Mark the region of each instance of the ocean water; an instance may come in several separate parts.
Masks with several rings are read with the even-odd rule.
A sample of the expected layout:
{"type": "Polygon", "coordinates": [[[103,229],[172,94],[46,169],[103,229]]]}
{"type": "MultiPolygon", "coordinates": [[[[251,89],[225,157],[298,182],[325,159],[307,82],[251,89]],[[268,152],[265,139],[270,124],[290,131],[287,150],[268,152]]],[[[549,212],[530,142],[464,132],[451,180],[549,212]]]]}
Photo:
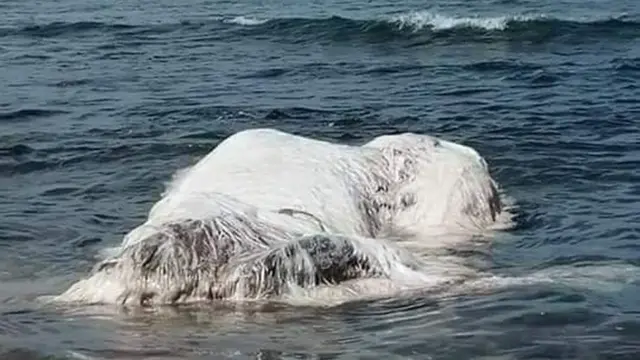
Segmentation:
{"type": "Polygon", "coordinates": [[[0,282],[0,359],[205,359],[636,359],[640,358],[640,18],[640,2],[629,0],[561,0],[391,1],[371,0],[324,1],[196,0],[188,2],[152,1],[5,0],[0,3],[0,282]],[[422,297],[350,304],[331,309],[287,308],[236,309],[222,306],[174,308],[139,311],[90,308],[72,311],[38,308],[33,300],[36,295],[58,293],[89,270],[99,249],[118,244],[125,233],[141,222],[175,171],[196,161],[229,134],[252,127],[271,127],[326,140],[357,143],[381,134],[408,131],[428,133],[475,147],[488,161],[496,178],[519,205],[516,228],[498,235],[489,248],[460,250],[465,257],[512,281],[496,290],[436,300],[422,297]]]}

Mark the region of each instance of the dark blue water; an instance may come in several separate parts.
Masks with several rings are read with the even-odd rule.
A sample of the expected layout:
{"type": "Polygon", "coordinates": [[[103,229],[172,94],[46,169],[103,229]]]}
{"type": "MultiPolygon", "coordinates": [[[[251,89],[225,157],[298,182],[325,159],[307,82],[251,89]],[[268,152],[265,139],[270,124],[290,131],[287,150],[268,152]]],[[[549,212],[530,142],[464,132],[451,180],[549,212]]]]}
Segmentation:
{"type": "Polygon", "coordinates": [[[187,2],[155,1],[4,0],[0,5],[0,239],[0,357],[11,359],[55,357],[118,359],[156,358],[319,359],[349,358],[478,359],[636,359],[640,357],[640,42],[640,2],[629,0],[509,0],[384,2],[380,0],[320,1],[199,0],[187,2]],[[261,311],[201,308],[108,313],[97,310],[69,313],[33,307],[33,295],[58,293],[89,269],[98,250],[119,243],[123,234],[140,223],[176,169],[195,162],[225,137],[250,127],[272,127],[317,138],[356,143],[384,133],[410,131],[429,133],[472,146],[486,157],[497,180],[519,204],[517,228],[499,236],[485,257],[496,274],[524,280],[488,293],[467,295],[439,301],[421,298],[348,305],[331,310],[275,308],[261,311]]]}

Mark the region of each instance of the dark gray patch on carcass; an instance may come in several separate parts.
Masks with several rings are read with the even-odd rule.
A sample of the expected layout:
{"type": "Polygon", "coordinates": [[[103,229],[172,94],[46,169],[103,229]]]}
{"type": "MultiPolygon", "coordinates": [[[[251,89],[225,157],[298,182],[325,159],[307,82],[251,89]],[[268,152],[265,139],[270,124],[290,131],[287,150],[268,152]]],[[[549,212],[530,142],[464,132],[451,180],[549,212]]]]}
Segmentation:
{"type": "Polygon", "coordinates": [[[261,252],[276,244],[281,244],[291,240],[293,235],[260,223],[253,223],[246,219],[230,215],[206,220],[188,220],[165,224],[156,232],[142,240],[126,248],[116,257],[104,261],[96,267],[96,271],[105,271],[121,279],[128,290],[121,296],[121,302],[125,303],[128,299],[133,298],[142,305],[153,302],[174,303],[186,296],[195,296],[201,298],[213,298],[211,294],[203,293],[195,294],[196,291],[209,291],[210,285],[216,282],[218,270],[235,256],[245,253],[261,252]]]}
{"type": "Polygon", "coordinates": [[[353,243],[347,238],[322,235],[313,235],[304,237],[281,248],[270,250],[265,254],[249,257],[236,262],[232,260],[229,267],[224,268],[221,272],[220,284],[213,290],[214,297],[221,298],[231,296],[237,291],[242,291],[241,297],[256,298],[262,296],[278,296],[287,292],[289,283],[308,288],[323,284],[337,284],[351,279],[376,276],[380,267],[374,260],[357,251],[353,243]],[[241,289],[236,288],[241,280],[244,285],[241,289]]]}
{"type": "Polygon", "coordinates": [[[498,191],[494,185],[492,183],[491,188],[491,196],[489,200],[489,204],[490,210],[492,216],[492,220],[495,221],[497,217],[497,215],[501,213],[502,211],[502,204],[498,191]]]}

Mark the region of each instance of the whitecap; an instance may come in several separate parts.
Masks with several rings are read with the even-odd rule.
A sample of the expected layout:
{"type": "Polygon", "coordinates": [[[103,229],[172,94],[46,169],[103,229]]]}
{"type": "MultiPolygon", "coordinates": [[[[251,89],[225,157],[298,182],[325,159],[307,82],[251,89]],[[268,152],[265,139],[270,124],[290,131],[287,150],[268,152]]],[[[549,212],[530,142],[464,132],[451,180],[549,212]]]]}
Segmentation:
{"type": "Polygon", "coordinates": [[[231,19],[224,20],[223,22],[233,24],[247,26],[254,26],[263,24],[267,22],[269,20],[255,18],[255,17],[238,16],[231,19]]]}
{"type": "Polygon", "coordinates": [[[417,31],[426,28],[430,28],[434,30],[446,30],[456,28],[475,28],[487,30],[505,30],[511,21],[530,21],[544,18],[544,15],[507,15],[488,17],[472,16],[474,17],[459,17],[446,15],[428,11],[417,11],[393,16],[390,21],[401,29],[409,28],[417,31]]]}

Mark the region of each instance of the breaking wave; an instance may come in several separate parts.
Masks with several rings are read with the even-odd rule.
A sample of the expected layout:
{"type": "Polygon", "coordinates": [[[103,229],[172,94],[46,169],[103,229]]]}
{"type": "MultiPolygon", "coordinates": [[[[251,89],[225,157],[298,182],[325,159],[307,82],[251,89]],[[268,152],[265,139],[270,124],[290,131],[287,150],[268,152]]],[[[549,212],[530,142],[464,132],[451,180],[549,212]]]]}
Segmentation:
{"type": "Polygon", "coordinates": [[[447,30],[457,28],[472,28],[486,30],[505,30],[511,25],[523,24],[546,20],[544,16],[508,16],[486,17],[452,17],[436,13],[428,12],[414,12],[395,16],[391,19],[391,23],[396,25],[399,29],[424,30],[422,29],[443,30],[447,30]]]}
{"type": "Polygon", "coordinates": [[[0,36],[56,37],[61,36],[72,36],[89,32],[104,33],[118,33],[131,36],[179,32],[181,37],[190,32],[205,32],[209,34],[213,32],[222,36],[253,36],[283,38],[298,42],[319,40],[346,41],[357,39],[373,42],[387,41],[399,38],[413,38],[417,36],[432,38],[454,38],[460,41],[489,40],[519,39],[542,40],[564,36],[575,35],[574,39],[600,37],[612,37],[616,38],[633,37],[640,35],[640,20],[625,15],[596,18],[561,18],[540,14],[523,14],[488,16],[458,16],[426,11],[418,11],[372,19],[355,19],[338,16],[322,18],[270,18],[246,15],[230,16],[216,16],[204,21],[185,20],[177,23],[147,25],[141,24],[122,24],[90,21],[78,22],[58,22],[15,28],[0,28],[0,36]]]}

